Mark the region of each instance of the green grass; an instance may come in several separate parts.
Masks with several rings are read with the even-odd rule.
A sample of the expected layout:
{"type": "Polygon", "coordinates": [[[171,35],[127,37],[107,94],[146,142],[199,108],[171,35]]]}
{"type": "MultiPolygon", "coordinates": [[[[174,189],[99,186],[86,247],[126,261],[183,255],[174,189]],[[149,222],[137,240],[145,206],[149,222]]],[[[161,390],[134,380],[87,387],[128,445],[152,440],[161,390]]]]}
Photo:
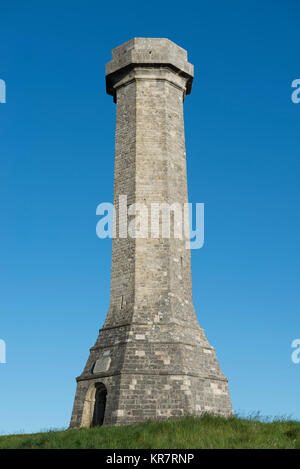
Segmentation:
{"type": "Polygon", "coordinates": [[[284,419],[279,419],[272,421],[261,421],[257,418],[244,418],[232,417],[227,419],[205,415],[199,418],[187,417],[166,422],[147,422],[142,424],[119,427],[104,427],[84,428],[76,430],[52,431],[35,434],[24,434],[0,436],[0,449],[11,448],[21,449],[26,448],[62,449],[67,448],[138,449],[142,448],[155,449],[185,449],[208,448],[300,448],[300,422],[284,419]]]}

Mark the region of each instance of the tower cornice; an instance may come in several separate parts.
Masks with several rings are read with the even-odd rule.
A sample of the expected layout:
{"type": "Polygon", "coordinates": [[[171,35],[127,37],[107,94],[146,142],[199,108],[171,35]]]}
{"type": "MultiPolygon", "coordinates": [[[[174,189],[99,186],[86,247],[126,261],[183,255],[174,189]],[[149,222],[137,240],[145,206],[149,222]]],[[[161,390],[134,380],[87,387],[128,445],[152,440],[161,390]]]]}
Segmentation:
{"type": "Polygon", "coordinates": [[[185,86],[184,94],[190,94],[193,80],[194,68],[192,64],[187,61],[187,53],[185,50],[166,38],[134,38],[129,41],[116,48],[112,52],[112,60],[106,64],[106,90],[109,95],[115,96],[116,84],[136,68],[151,69],[149,70],[167,68],[178,76],[184,78],[185,86]]]}

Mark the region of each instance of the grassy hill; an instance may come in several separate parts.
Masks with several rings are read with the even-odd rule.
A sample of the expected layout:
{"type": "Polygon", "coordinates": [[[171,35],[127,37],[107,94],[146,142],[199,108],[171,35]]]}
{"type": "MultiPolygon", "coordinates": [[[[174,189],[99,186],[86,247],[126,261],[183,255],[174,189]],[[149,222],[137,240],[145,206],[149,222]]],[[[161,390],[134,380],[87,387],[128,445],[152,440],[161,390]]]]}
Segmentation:
{"type": "Polygon", "coordinates": [[[166,422],[147,422],[143,424],[118,427],[97,427],[86,429],[56,431],[34,434],[23,434],[4,436],[0,436],[0,449],[11,448],[43,448],[47,449],[62,448],[137,449],[143,448],[154,449],[184,449],[207,448],[300,448],[300,422],[284,419],[280,419],[269,422],[263,422],[255,418],[245,419],[234,417],[228,419],[206,415],[200,418],[187,417],[166,422]]]}

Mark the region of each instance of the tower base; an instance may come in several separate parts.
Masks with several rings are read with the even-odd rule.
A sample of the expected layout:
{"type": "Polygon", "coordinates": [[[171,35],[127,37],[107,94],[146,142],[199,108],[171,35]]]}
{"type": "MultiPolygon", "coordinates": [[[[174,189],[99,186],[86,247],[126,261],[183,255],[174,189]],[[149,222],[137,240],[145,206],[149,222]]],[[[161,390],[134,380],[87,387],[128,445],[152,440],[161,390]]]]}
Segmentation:
{"type": "Polygon", "coordinates": [[[139,423],[148,420],[165,420],[188,415],[199,416],[205,413],[226,416],[233,415],[228,388],[228,381],[221,372],[213,347],[209,345],[202,329],[198,328],[179,328],[173,324],[173,340],[166,341],[166,334],[163,325],[132,325],[115,328],[105,328],[101,330],[99,338],[91,351],[89,359],[82,375],[77,378],[77,387],[70,428],[89,427],[95,425],[125,425],[139,423]],[[147,335],[153,340],[147,341],[147,335]],[[112,333],[115,339],[111,342],[112,333]],[[164,341],[156,340],[163,337],[164,341]]]}

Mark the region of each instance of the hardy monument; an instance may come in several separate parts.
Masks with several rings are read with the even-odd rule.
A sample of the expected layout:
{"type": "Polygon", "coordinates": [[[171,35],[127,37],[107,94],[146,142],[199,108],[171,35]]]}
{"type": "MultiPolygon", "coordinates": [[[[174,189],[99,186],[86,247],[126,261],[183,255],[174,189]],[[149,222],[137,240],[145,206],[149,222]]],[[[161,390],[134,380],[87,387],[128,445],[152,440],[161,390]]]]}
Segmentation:
{"type": "MultiPolygon", "coordinates": [[[[123,425],[151,419],[161,420],[186,415],[200,415],[205,412],[227,415],[233,414],[227,381],[220,368],[215,354],[197,320],[193,307],[190,250],[186,248],[186,240],[175,237],[128,237],[121,226],[128,212],[121,213],[116,219],[116,235],[112,243],[111,292],[109,311],[96,343],[90,350],[90,354],[83,372],[77,379],[77,387],[70,428],[97,425],[123,425]]],[[[194,66],[187,61],[187,52],[169,40],[162,38],[135,38],[112,50],[112,60],[106,66],[106,89],[116,104],[114,206],[118,211],[120,196],[127,196],[127,204],[145,204],[149,209],[152,203],[183,204],[188,202],[183,109],[184,97],[191,92],[194,66]]]]}

